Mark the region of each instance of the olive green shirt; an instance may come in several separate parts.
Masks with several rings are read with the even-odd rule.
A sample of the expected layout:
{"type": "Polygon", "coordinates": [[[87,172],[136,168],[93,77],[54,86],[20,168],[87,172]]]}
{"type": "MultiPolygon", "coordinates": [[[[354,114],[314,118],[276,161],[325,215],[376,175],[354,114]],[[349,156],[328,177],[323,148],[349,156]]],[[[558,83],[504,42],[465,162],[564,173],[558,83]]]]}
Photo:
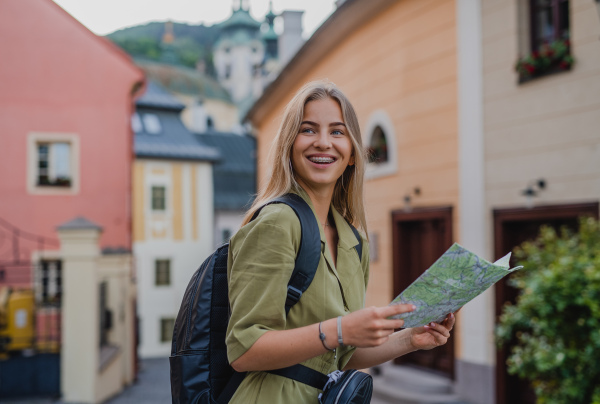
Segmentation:
{"type": "MultiPolygon", "coordinates": [[[[301,228],[300,223],[292,208],[284,204],[266,205],[255,220],[246,225],[231,239],[228,261],[228,280],[231,315],[226,338],[228,357],[230,363],[241,357],[266,331],[292,329],[313,324],[364,308],[366,288],[368,280],[368,243],[363,236],[362,263],[354,247],[359,243],[344,218],[331,206],[331,211],[338,232],[337,267],[335,266],[322,228],[320,229],[321,247],[321,256],[315,276],[310,286],[286,317],[285,306],[287,285],[292,273],[301,238],[301,228]]],[[[277,404],[304,403],[318,403],[319,390],[284,377],[262,372],[249,372],[231,400],[232,404],[270,403],[277,404]]],[[[338,349],[336,360],[332,351],[308,360],[302,364],[325,374],[342,368],[348,363],[355,348],[346,346],[338,349]]],[[[299,194],[310,205],[314,214],[314,208],[306,193],[300,190],[299,194]]],[[[314,339],[319,342],[319,336],[315,332],[314,339]]],[[[329,334],[329,340],[337,337],[329,334]]]]}

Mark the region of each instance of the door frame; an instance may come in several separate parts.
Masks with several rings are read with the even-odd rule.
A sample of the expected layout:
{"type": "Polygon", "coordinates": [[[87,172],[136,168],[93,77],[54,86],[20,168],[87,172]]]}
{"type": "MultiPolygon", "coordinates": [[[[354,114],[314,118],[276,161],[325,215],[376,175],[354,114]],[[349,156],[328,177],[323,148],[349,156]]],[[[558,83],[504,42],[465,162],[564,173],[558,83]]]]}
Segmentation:
{"type": "MultiPolygon", "coordinates": [[[[392,228],[392,270],[393,280],[392,285],[393,289],[392,294],[396,296],[394,293],[402,288],[399,275],[404,256],[404,250],[394,247],[400,239],[399,223],[406,222],[435,219],[442,220],[447,231],[444,239],[444,243],[451,246],[454,239],[453,234],[453,206],[443,206],[441,207],[434,207],[414,208],[408,211],[404,210],[395,210],[391,212],[392,228]]],[[[450,377],[453,381],[455,377],[455,357],[454,340],[453,338],[448,342],[451,343],[450,355],[453,366],[451,366],[450,377]]]]}
{"type": "MultiPolygon", "coordinates": [[[[598,219],[599,215],[599,208],[600,204],[597,202],[589,203],[565,204],[537,206],[531,208],[523,207],[518,207],[497,209],[493,209],[494,241],[494,259],[498,259],[506,253],[507,246],[503,246],[504,230],[504,224],[511,222],[522,222],[557,219],[571,219],[583,216],[591,216],[598,219]]],[[[504,348],[496,348],[496,395],[498,404],[504,404],[506,400],[505,390],[508,376],[505,364],[508,355],[504,348]]],[[[495,314],[497,323],[506,299],[507,291],[506,280],[501,280],[495,284],[495,314]]]]}

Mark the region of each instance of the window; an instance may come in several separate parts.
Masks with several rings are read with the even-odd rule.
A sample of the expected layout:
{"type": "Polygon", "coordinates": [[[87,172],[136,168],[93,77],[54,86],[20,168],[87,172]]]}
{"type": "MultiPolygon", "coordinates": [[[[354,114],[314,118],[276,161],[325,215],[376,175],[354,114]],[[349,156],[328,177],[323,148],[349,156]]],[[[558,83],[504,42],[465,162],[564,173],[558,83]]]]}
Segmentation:
{"type": "Polygon", "coordinates": [[[166,286],[170,285],[170,259],[159,259],[155,261],[155,286],[166,286]]]}
{"type": "Polygon", "coordinates": [[[371,137],[369,147],[369,163],[373,163],[377,164],[384,163],[388,161],[388,156],[387,143],[386,136],[383,130],[380,126],[376,126],[371,137]]]}
{"type": "Polygon", "coordinates": [[[138,113],[134,113],[131,117],[131,126],[134,133],[138,133],[142,131],[143,129],[141,119],[139,114],[138,113]]]}
{"type": "Polygon", "coordinates": [[[108,292],[108,282],[102,282],[99,286],[99,317],[100,321],[99,332],[100,333],[99,338],[100,345],[101,347],[105,346],[109,344],[108,332],[112,327],[112,312],[107,308],[108,292]]]}
{"type": "Polygon", "coordinates": [[[161,123],[157,115],[147,113],[143,115],[143,122],[146,132],[153,135],[160,134],[162,130],[161,123]]]}
{"type": "Polygon", "coordinates": [[[79,143],[79,135],[70,133],[34,132],[29,132],[27,136],[27,174],[26,179],[27,193],[38,195],[75,195],[79,193],[80,186],[79,171],[80,150],[79,143]]]}
{"type": "Polygon", "coordinates": [[[211,116],[207,116],[206,119],[206,125],[207,129],[214,129],[214,122],[212,117],[211,116]]]}
{"type": "Polygon", "coordinates": [[[164,211],[166,208],[166,194],[164,186],[152,186],[151,191],[151,205],[153,211],[164,211]]]}
{"type": "Polygon", "coordinates": [[[538,51],[544,44],[548,44],[557,40],[564,40],[568,39],[569,33],[569,4],[568,0],[530,0],[531,26],[531,51],[538,51]]]}
{"type": "Polygon", "coordinates": [[[523,83],[542,76],[570,70],[575,61],[571,53],[569,35],[570,24],[569,5],[569,0],[529,0],[525,2],[518,2],[519,22],[518,44],[519,48],[519,57],[514,67],[519,76],[519,83],[523,83]]]}
{"type": "Polygon", "coordinates": [[[397,171],[397,156],[395,131],[391,120],[386,112],[382,110],[377,110],[372,113],[367,122],[364,133],[366,134],[365,145],[366,143],[369,159],[365,176],[366,180],[395,174],[397,171]]]}
{"type": "Polygon", "coordinates": [[[39,293],[38,298],[41,303],[46,304],[60,304],[62,293],[62,262],[59,260],[43,260],[41,264],[39,276],[39,293]]]}
{"type": "Polygon", "coordinates": [[[37,145],[37,186],[54,186],[67,187],[71,186],[71,145],[67,142],[39,142],[37,145]]]}
{"type": "Polygon", "coordinates": [[[229,79],[231,75],[231,65],[226,65],[224,75],[225,75],[225,79],[229,79]]]}
{"type": "Polygon", "coordinates": [[[174,318],[164,318],[160,320],[160,342],[171,342],[172,340],[174,326],[175,320],[174,318]]]}

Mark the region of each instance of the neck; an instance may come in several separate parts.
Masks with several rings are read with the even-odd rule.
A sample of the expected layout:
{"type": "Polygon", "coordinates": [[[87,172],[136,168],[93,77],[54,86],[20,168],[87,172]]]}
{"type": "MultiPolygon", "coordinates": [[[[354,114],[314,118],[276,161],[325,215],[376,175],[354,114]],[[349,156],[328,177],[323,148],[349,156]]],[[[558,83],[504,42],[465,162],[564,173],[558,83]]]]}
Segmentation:
{"type": "Polygon", "coordinates": [[[302,188],[303,188],[310,198],[318,218],[321,225],[324,225],[327,221],[328,216],[333,194],[334,187],[330,187],[319,189],[312,188],[303,183],[298,182],[302,188]]]}

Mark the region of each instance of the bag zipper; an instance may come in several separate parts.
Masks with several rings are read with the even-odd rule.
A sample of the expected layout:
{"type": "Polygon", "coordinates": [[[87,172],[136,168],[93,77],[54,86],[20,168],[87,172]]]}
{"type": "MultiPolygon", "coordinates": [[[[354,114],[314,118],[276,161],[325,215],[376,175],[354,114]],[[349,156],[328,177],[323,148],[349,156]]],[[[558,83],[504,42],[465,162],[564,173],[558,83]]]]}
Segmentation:
{"type": "Polygon", "coordinates": [[[344,391],[344,390],[352,378],[356,376],[358,372],[354,372],[346,381],[340,390],[338,394],[334,403],[334,404],[338,404],[342,394],[344,391]]]}

